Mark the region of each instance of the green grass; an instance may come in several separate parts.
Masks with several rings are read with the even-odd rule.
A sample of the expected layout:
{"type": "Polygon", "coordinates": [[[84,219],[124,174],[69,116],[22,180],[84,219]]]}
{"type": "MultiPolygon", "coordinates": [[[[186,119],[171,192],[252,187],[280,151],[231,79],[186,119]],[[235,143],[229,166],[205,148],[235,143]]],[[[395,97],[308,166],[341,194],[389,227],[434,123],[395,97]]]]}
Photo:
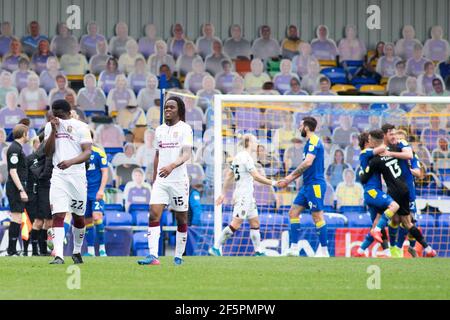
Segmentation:
{"type": "Polygon", "coordinates": [[[65,265],[59,266],[48,265],[49,258],[37,258],[0,258],[0,299],[181,299],[296,299],[450,299],[450,259],[351,259],[341,258],[319,259],[308,258],[198,257],[186,257],[184,266],[178,267],[172,266],[172,259],[163,257],[161,266],[138,266],[134,257],[118,258],[85,258],[85,264],[80,266],[81,278],[81,290],[69,290],[66,285],[68,277],[67,268],[72,265],[71,259],[67,257],[65,265]],[[366,268],[371,265],[378,265],[381,271],[381,290],[369,290],[366,285],[369,275],[366,268]]]}

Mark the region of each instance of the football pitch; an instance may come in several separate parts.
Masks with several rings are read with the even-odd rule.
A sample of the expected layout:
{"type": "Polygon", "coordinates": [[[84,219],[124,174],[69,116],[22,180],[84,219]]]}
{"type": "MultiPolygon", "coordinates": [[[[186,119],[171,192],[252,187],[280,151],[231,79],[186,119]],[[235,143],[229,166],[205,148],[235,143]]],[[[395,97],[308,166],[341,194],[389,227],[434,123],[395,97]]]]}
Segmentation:
{"type": "Polygon", "coordinates": [[[138,266],[135,257],[84,258],[86,263],[73,270],[71,258],[67,256],[65,265],[48,265],[49,257],[0,258],[0,299],[158,299],[183,300],[198,299],[205,300],[222,299],[231,300],[248,299],[252,300],[345,299],[450,299],[450,259],[351,259],[341,258],[319,259],[312,258],[234,257],[186,257],[184,266],[174,267],[170,257],[161,257],[161,266],[138,266]],[[68,289],[68,282],[70,288],[79,283],[79,289],[68,289]],[[377,276],[379,270],[379,282],[370,277],[377,276]],[[380,289],[372,288],[379,283],[380,289]],[[74,279],[79,274],[79,281],[74,279]]]}

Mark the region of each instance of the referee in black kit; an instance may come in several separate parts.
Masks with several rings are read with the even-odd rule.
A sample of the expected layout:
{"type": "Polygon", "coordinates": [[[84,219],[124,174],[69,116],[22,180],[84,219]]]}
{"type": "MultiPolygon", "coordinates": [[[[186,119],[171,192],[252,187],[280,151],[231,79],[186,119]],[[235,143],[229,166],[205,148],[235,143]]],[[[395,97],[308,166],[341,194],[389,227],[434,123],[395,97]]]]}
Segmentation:
{"type": "Polygon", "coordinates": [[[50,255],[47,250],[47,230],[51,227],[52,221],[51,209],[49,199],[50,181],[53,168],[52,161],[52,157],[46,157],[44,150],[44,131],[38,137],[40,145],[31,155],[27,156],[28,177],[27,184],[27,193],[30,199],[26,205],[27,211],[33,223],[31,232],[32,256],[45,256],[50,255]]]}
{"type": "Polygon", "coordinates": [[[7,251],[8,256],[19,255],[16,249],[17,241],[20,235],[22,216],[28,197],[26,191],[27,168],[26,157],[21,146],[28,142],[28,133],[29,129],[26,125],[18,124],[13,128],[13,136],[14,140],[9,147],[6,154],[7,159],[8,179],[6,185],[6,193],[10,208],[12,219],[9,229],[9,245],[7,251]]]}

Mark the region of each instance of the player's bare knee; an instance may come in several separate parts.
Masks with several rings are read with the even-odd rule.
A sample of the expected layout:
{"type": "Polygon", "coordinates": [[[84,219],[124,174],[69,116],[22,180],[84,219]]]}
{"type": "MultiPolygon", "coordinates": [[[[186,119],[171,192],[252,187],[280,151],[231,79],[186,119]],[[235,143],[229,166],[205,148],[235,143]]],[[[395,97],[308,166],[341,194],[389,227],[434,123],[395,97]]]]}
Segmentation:
{"type": "Polygon", "coordinates": [[[234,218],[230,224],[230,227],[232,227],[232,229],[237,230],[241,227],[243,220],[235,218],[234,218]]]}
{"type": "Polygon", "coordinates": [[[394,212],[394,213],[398,211],[400,207],[397,202],[393,201],[395,202],[393,202],[389,205],[389,209],[393,212],[394,212]]]}
{"type": "Polygon", "coordinates": [[[50,219],[46,219],[44,220],[44,224],[43,228],[47,230],[51,228],[52,228],[52,220],[50,219]]]}
{"type": "Polygon", "coordinates": [[[44,221],[40,219],[35,219],[33,223],[33,229],[37,230],[41,230],[42,229],[44,225],[44,221]]]}
{"type": "Polygon", "coordinates": [[[323,213],[324,212],[313,212],[312,214],[312,218],[315,224],[324,220],[323,213]]]}
{"type": "Polygon", "coordinates": [[[258,218],[253,218],[255,219],[251,219],[249,220],[250,228],[253,229],[259,229],[260,227],[260,223],[258,218]]]}
{"type": "Polygon", "coordinates": [[[53,215],[52,219],[52,223],[53,227],[57,227],[56,228],[60,227],[64,227],[65,213],[57,213],[53,215]]]}
{"type": "Polygon", "coordinates": [[[85,226],[85,220],[84,216],[81,216],[73,215],[73,224],[75,228],[80,229],[84,228],[85,226]]]}
{"type": "Polygon", "coordinates": [[[149,218],[149,222],[152,223],[159,222],[161,218],[163,210],[164,209],[156,206],[151,206],[150,211],[149,218]]]}
{"type": "Polygon", "coordinates": [[[300,207],[296,206],[292,206],[290,210],[289,211],[289,218],[292,219],[299,218],[301,211],[300,207]]]}
{"type": "MultiPolygon", "coordinates": [[[[94,222],[98,222],[103,220],[103,214],[100,212],[94,212],[93,215],[93,220],[94,222]]],[[[86,222],[87,224],[87,220],[86,218],[86,222]]]]}
{"type": "Polygon", "coordinates": [[[175,216],[177,223],[178,226],[187,224],[188,219],[187,214],[187,212],[177,212],[176,211],[175,216]]]}

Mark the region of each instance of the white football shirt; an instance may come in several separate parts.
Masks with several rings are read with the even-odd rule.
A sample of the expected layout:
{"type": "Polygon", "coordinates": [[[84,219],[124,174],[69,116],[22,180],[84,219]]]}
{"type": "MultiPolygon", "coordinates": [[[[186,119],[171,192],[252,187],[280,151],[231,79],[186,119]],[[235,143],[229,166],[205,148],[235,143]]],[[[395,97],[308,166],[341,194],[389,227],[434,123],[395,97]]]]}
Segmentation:
{"type": "MultiPolygon", "coordinates": [[[[84,163],[71,166],[71,167],[65,170],[58,169],[57,165],[63,161],[72,159],[78,156],[82,151],[81,144],[92,144],[92,139],[88,125],[78,120],[72,118],[67,120],[59,119],[59,126],[57,129],[55,143],[55,152],[53,156],[53,167],[54,165],[53,173],[75,174],[84,173],[86,172],[86,167],[84,163]]],[[[45,127],[45,140],[47,140],[50,135],[52,130],[50,121],[45,127]]]]}
{"type": "Polygon", "coordinates": [[[253,158],[248,151],[241,151],[235,156],[231,165],[231,169],[234,173],[236,188],[235,186],[234,197],[235,199],[241,197],[253,197],[254,189],[254,179],[250,173],[254,170],[256,170],[253,158]]]}
{"type": "MultiPolygon", "coordinates": [[[[172,126],[165,124],[158,127],[155,132],[155,147],[159,153],[158,172],[159,174],[160,169],[176,161],[181,155],[183,146],[193,148],[193,132],[191,126],[180,120],[178,123],[172,126]]],[[[156,180],[169,182],[180,181],[184,181],[188,180],[187,169],[186,162],[179,167],[174,169],[168,177],[164,178],[160,178],[158,174],[156,180]]]]}

